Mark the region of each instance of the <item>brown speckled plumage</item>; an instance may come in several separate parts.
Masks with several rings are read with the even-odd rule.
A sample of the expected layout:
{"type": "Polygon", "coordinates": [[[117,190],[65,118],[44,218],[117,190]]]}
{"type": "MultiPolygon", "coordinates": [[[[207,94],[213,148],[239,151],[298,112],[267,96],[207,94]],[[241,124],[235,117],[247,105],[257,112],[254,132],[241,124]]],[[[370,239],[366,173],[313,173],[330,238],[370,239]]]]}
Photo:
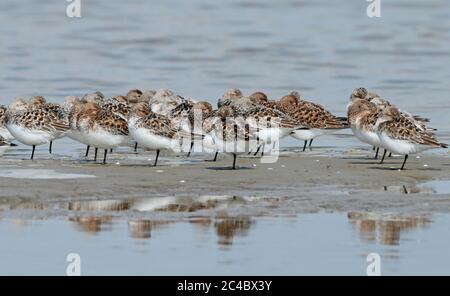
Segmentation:
{"type": "Polygon", "coordinates": [[[114,135],[119,135],[128,136],[129,132],[128,131],[128,126],[127,121],[120,116],[105,110],[101,110],[97,115],[94,120],[94,126],[98,126],[107,132],[114,135]]]}
{"type": "Polygon", "coordinates": [[[125,120],[129,114],[129,107],[126,103],[114,100],[108,100],[108,101],[101,105],[102,110],[104,110],[107,112],[109,112],[121,117],[125,120]]]}
{"type": "Polygon", "coordinates": [[[5,106],[1,105],[0,106],[0,127],[1,127],[5,126],[6,122],[6,112],[7,108],[5,106]]]}
{"type": "Polygon", "coordinates": [[[347,121],[343,118],[337,117],[332,114],[323,108],[321,105],[299,99],[295,100],[293,95],[289,95],[282,98],[278,104],[280,109],[290,115],[294,119],[309,128],[326,129],[342,129],[348,127],[347,121]]]}
{"type": "Polygon", "coordinates": [[[58,113],[48,108],[35,108],[37,109],[28,110],[21,112],[17,112],[8,115],[8,124],[14,124],[30,129],[41,130],[49,132],[64,132],[68,130],[69,126],[67,121],[63,120],[59,117],[58,113]]]}
{"type": "Polygon", "coordinates": [[[446,145],[441,143],[435,138],[434,134],[428,131],[420,124],[413,119],[402,114],[397,108],[393,107],[389,107],[383,112],[383,116],[388,117],[388,120],[379,124],[378,128],[379,132],[385,132],[390,138],[398,140],[405,140],[413,143],[437,147],[446,147],[446,145]]]}
{"type": "Polygon", "coordinates": [[[172,121],[166,117],[162,115],[152,112],[151,111],[148,115],[140,118],[136,121],[135,126],[137,128],[143,128],[151,130],[151,133],[161,136],[169,138],[175,138],[177,134],[178,130],[173,125],[172,121]]]}

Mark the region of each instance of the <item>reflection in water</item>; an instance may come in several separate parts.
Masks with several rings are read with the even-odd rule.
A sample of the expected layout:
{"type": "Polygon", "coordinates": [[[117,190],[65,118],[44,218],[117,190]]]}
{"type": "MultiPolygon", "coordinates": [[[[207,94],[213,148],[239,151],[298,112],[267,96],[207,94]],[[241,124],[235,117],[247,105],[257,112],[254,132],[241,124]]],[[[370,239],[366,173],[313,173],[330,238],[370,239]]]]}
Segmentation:
{"type": "MultiPolygon", "coordinates": [[[[108,212],[126,213],[149,212],[155,213],[159,212],[190,213],[205,210],[221,209],[216,213],[217,217],[188,216],[189,223],[203,232],[208,233],[213,225],[218,238],[218,244],[224,246],[232,245],[234,237],[247,235],[248,231],[254,222],[248,216],[240,216],[236,217],[228,216],[225,210],[226,206],[232,203],[245,204],[246,200],[231,196],[219,196],[209,197],[172,197],[150,198],[119,200],[93,200],[27,203],[23,203],[15,206],[15,210],[45,210],[68,211],[69,220],[75,224],[78,230],[91,234],[97,234],[103,231],[112,231],[115,219],[123,219],[123,216],[108,212]],[[73,217],[72,213],[77,213],[73,217]]],[[[144,218],[128,218],[128,229],[130,237],[138,239],[151,239],[153,230],[163,228],[171,223],[187,221],[181,218],[169,220],[159,220],[144,218]]]]}
{"type": "Polygon", "coordinates": [[[426,227],[430,222],[429,218],[424,215],[380,215],[372,213],[356,212],[349,212],[348,217],[351,223],[355,226],[356,230],[362,239],[369,242],[378,242],[384,245],[398,245],[400,242],[402,232],[426,227]]]}
{"type": "Polygon", "coordinates": [[[234,218],[230,217],[224,218],[218,218],[214,225],[216,229],[216,232],[219,237],[218,244],[221,245],[232,245],[234,236],[246,236],[253,222],[249,217],[238,217],[234,218]]]}
{"type": "Polygon", "coordinates": [[[141,239],[150,239],[152,230],[159,229],[163,228],[169,224],[173,222],[169,221],[155,221],[143,219],[141,220],[132,220],[128,221],[128,227],[129,233],[132,238],[141,239]]]}
{"type": "Polygon", "coordinates": [[[96,234],[102,231],[107,231],[105,230],[111,231],[112,229],[112,222],[113,218],[111,216],[97,217],[81,217],[75,216],[77,217],[69,217],[69,221],[74,222],[78,229],[85,232],[89,234],[96,234]]]}
{"type": "Polygon", "coordinates": [[[130,209],[130,202],[125,200],[96,200],[94,201],[73,201],[62,204],[61,207],[71,211],[124,211],[130,209]]]}

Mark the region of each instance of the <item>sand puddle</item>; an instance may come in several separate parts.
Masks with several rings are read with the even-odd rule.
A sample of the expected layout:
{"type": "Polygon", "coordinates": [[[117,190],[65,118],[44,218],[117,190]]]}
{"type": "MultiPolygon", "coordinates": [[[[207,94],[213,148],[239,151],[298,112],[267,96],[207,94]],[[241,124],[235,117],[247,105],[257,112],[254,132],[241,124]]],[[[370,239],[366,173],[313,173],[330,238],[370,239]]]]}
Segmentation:
{"type": "Polygon", "coordinates": [[[421,187],[424,189],[428,189],[432,190],[433,193],[438,194],[450,194],[450,180],[432,180],[434,181],[429,181],[421,184],[421,187]]]}
{"type": "Polygon", "coordinates": [[[8,178],[25,179],[44,179],[42,180],[51,179],[70,179],[91,178],[95,178],[95,175],[81,174],[75,174],[63,173],[57,172],[53,170],[43,169],[6,169],[4,170],[0,170],[0,177],[8,178]]]}

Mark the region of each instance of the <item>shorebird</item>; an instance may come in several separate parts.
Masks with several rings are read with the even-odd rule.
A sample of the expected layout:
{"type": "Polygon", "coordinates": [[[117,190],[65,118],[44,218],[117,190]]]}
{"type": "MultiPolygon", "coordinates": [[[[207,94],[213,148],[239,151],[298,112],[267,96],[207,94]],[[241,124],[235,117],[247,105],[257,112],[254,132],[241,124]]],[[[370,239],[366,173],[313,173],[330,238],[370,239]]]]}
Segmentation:
{"type": "MultiPolygon", "coordinates": [[[[190,150],[192,150],[194,141],[200,134],[202,138],[201,144],[203,152],[214,152],[215,154],[213,161],[217,160],[218,153],[217,148],[214,143],[212,136],[204,132],[205,121],[214,114],[214,110],[209,102],[201,101],[194,104],[188,114],[187,119],[188,125],[191,129],[188,131],[191,135],[191,145],[190,150]]],[[[187,129],[182,129],[185,131],[187,129]]]]}
{"type": "Polygon", "coordinates": [[[126,96],[128,104],[133,105],[141,101],[141,96],[142,98],[143,93],[141,90],[137,89],[132,89],[127,92],[126,96]]]}
{"type": "Polygon", "coordinates": [[[85,101],[95,103],[101,105],[105,99],[105,97],[103,93],[99,91],[96,91],[96,92],[85,94],[81,99],[85,101]]]}
{"type": "Polygon", "coordinates": [[[277,104],[279,109],[286,113],[291,117],[301,123],[305,128],[301,129],[297,129],[292,132],[291,136],[297,139],[304,141],[303,151],[305,151],[309,140],[310,149],[314,139],[320,136],[336,132],[336,131],[348,128],[347,118],[343,117],[338,117],[323,108],[321,105],[303,100],[297,92],[292,92],[281,99],[277,104]]]}
{"type": "Polygon", "coordinates": [[[250,106],[238,108],[234,106],[234,116],[242,116],[255,131],[255,133],[259,141],[265,144],[270,144],[283,138],[291,134],[293,131],[307,129],[304,124],[283,111],[278,109],[263,105],[257,106],[250,106]]]}
{"type": "MultiPolygon", "coordinates": [[[[421,125],[422,129],[432,132],[436,130],[425,125],[430,120],[417,115],[413,115],[405,111],[401,110],[393,104],[388,99],[382,99],[377,93],[368,91],[366,88],[361,87],[353,90],[350,96],[350,101],[347,107],[349,113],[353,104],[357,103],[358,106],[354,107],[352,112],[353,120],[351,124],[352,129],[356,137],[362,141],[373,145],[376,150],[375,159],[377,158],[379,150],[380,149],[378,136],[373,133],[373,126],[377,118],[372,116],[370,124],[372,128],[366,126],[364,130],[355,125],[355,121],[358,117],[356,112],[362,103],[358,100],[364,100],[370,102],[370,105],[366,105],[366,106],[376,107],[376,111],[372,110],[374,112],[379,116],[383,110],[389,107],[396,107],[402,116],[409,118],[417,124],[421,125]],[[367,133],[370,129],[372,131],[367,134],[367,133]]],[[[389,152],[389,157],[392,155],[389,152]]],[[[383,157],[382,162],[385,158],[383,157]]]]}
{"type": "Polygon", "coordinates": [[[234,88],[226,91],[218,100],[217,107],[220,108],[223,106],[229,106],[242,99],[243,98],[244,98],[241,90],[234,88]]]}
{"type": "Polygon", "coordinates": [[[0,105],[0,138],[4,139],[3,140],[8,142],[14,140],[14,138],[6,127],[6,115],[7,107],[2,105],[0,105]]]}
{"type": "Polygon", "coordinates": [[[354,98],[349,104],[347,110],[348,120],[353,133],[360,141],[367,143],[372,146],[377,148],[376,149],[375,159],[377,159],[380,147],[380,140],[376,130],[374,127],[378,119],[381,114],[381,110],[374,104],[367,100],[354,98]]]}
{"type": "MultiPolygon", "coordinates": [[[[83,110],[85,102],[87,103],[84,99],[80,99],[76,97],[70,96],[65,98],[65,100],[62,106],[67,114],[67,118],[69,125],[70,129],[67,135],[70,138],[87,146],[86,148],[85,157],[87,158],[89,154],[90,146],[81,133],[78,129],[78,119],[80,114],[83,110]]],[[[98,157],[96,152],[94,160],[98,157]]],[[[97,152],[98,148],[96,151],[97,152]]]]}
{"type": "Polygon", "coordinates": [[[9,105],[6,115],[6,126],[11,135],[20,142],[26,145],[32,146],[32,151],[31,158],[33,161],[36,146],[51,142],[69,130],[68,122],[60,119],[54,111],[48,108],[34,108],[30,109],[28,105],[24,100],[18,99],[9,105]]]}
{"type": "Polygon", "coordinates": [[[115,148],[123,144],[128,138],[129,133],[128,130],[127,121],[120,116],[108,110],[102,110],[98,104],[92,103],[86,103],[83,109],[78,116],[77,125],[79,131],[85,142],[97,149],[104,149],[104,153],[103,164],[106,164],[106,158],[109,149],[115,148]]]}
{"type": "Polygon", "coordinates": [[[4,154],[5,150],[6,150],[12,146],[14,146],[14,145],[10,143],[5,139],[0,136],[0,156],[2,156],[4,154]]]}
{"type": "Polygon", "coordinates": [[[218,151],[233,155],[233,159],[232,170],[236,169],[236,160],[238,155],[245,154],[257,148],[258,143],[257,136],[254,131],[242,116],[237,116],[234,109],[229,106],[225,105],[220,108],[204,121],[204,128],[203,133],[211,137],[215,146],[218,151]]]}
{"type": "MultiPolygon", "coordinates": [[[[189,151],[186,157],[189,157],[194,147],[194,143],[196,138],[202,134],[203,123],[204,119],[210,115],[213,110],[211,104],[205,101],[195,102],[188,100],[183,102],[173,109],[172,109],[168,115],[168,118],[173,122],[173,126],[185,134],[190,134],[190,144],[189,151]]],[[[204,148],[210,147],[210,138],[206,137],[205,139],[203,136],[202,143],[204,148]]]]}
{"type": "Polygon", "coordinates": [[[133,106],[130,112],[128,120],[128,129],[133,139],[141,145],[145,147],[156,151],[156,156],[154,166],[156,166],[159,158],[160,151],[164,149],[169,149],[176,150],[179,145],[178,130],[173,123],[168,117],[156,113],[151,110],[149,104],[141,101],[133,106]]]}
{"type": "MultiPolygon", "coordinates": [[[[51,103],[47,102],[45,98],[41,96],[32,96],[28,102],[28,107],[30,110],[35,109],[45,109],[51,112],[62,121],[67,122],[67,114],[58,103],[51,103]]],[[[49,144],[49,154],[53,154],[52,153],[53,140],[51,140],[49,144]]],[[[62,132],[57,135],[55,139],[57,139],[65,136],[66,132],[62,132]]]]}
{"type": "Polygon", "coordinates": [[[419,153],[425,150],[436,148],[448,148],[448,145],[440,142],[435,138],[434,134],[424,128],[421,123],[409,117],[404,115],[395,107],[390,106],[384,109],[381,115],[378,119],[375,125],[380,141],[381,146],[391,152],[405,156],[400,170],[403,170],[409,155],[419,153]]]}
{"type": "Polygon", "coordinates": [[[167,89],[160,89],[150,98],[148,102],[152,111],[153,112],[162,115],[166,116],[175,108],[179,105],[187,101],[195,103],[193,100],[184,98],[184,97],[175,94],[171,91],[167,89]]]}

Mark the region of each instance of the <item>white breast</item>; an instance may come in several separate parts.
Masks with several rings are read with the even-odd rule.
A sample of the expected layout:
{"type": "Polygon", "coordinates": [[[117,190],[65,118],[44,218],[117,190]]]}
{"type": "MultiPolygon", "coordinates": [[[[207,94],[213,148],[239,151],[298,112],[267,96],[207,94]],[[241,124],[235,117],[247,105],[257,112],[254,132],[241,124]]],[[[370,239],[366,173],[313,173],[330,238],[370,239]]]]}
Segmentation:
{"type": "Polygon", "coordinates": [[[54,135],[46,131],[29,129],[15,124],[8,124],[7,127],[8,130],[15,139],[24,144],[29,146],[45,144],[53,140],[55,137],[54,135]]]}

